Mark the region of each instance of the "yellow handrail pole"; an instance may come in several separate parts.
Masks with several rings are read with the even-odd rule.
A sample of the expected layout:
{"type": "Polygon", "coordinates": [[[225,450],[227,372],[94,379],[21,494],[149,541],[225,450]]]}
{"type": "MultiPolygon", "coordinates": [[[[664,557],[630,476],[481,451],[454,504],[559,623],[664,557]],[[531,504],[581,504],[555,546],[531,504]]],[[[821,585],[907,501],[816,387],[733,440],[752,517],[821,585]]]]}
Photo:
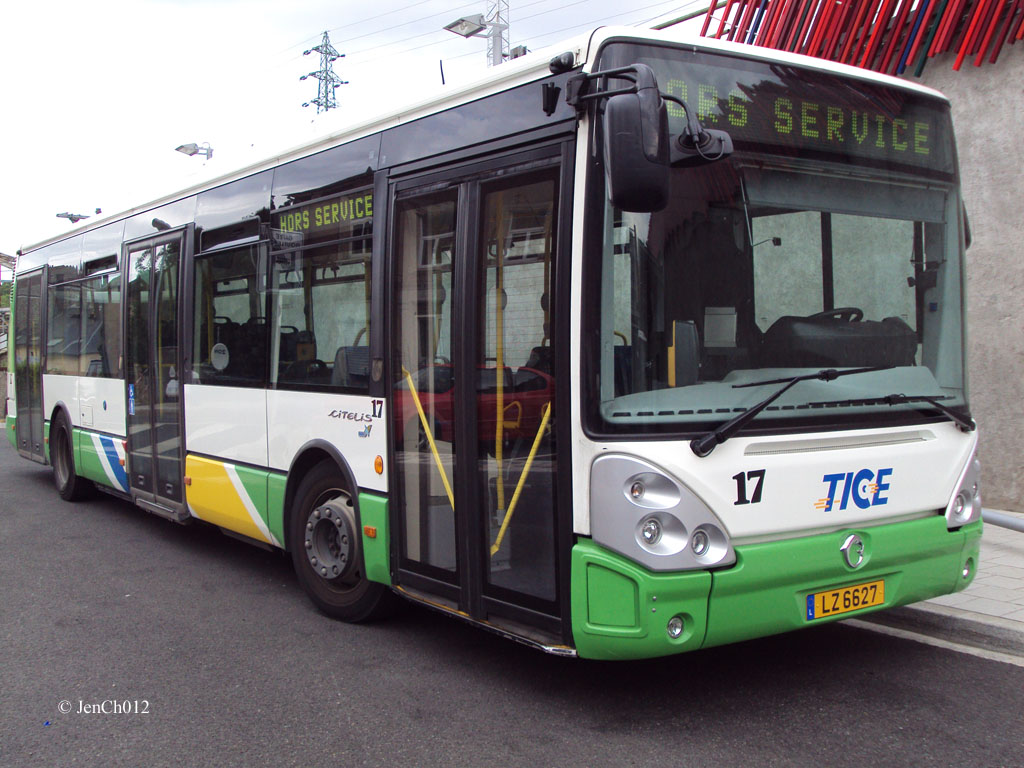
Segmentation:
{"type": "Polygon", "coordinates": [[[406,380],[432,453],[439,472],[451,506],[454,512],[454,504],[453,493],[450,485],[424,411],[410,373],[403,365],[402,372],[406,380]]]}
{"type": "Polygon", "coordinates": [[[550,402],[545,404],[541,422],[508,509],[506,513],[496,539],[490,551],[492,557],[498,552],[518,501],[521,491],[529,472],[538,449],[540,441],[549,421],[551,406],[550,402]]]}

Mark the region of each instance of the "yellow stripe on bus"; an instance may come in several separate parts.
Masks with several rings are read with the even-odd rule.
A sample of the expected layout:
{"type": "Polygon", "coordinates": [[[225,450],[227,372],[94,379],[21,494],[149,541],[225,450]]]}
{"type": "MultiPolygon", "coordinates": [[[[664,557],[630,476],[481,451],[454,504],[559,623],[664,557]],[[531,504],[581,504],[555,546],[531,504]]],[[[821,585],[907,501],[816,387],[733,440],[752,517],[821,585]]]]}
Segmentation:
{"type": "Polygon", "coordinates": [[[249,508],[253,506],[251,500],[243,500],[223,463],[189,455],[186,459],[186,473],[191,479],[191,484],[186,487],[186,498],[191,511],[197,518],[256,540],[279,546],[264,526],[255,522],[249,508]]]}

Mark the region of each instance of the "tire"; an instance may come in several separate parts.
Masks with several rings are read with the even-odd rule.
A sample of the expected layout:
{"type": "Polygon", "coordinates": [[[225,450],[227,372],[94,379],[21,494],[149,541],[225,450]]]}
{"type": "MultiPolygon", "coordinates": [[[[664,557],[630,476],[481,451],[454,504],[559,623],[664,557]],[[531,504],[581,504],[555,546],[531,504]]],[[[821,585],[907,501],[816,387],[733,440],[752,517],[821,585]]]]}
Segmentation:
{"type": "Polygon", "coordinates": [[[350,622],[358,622],[384,617],[390,613],[397,598],[386,585],[365,579],[361,547],[361,531],[350,494],[341,473],[333,462],[323,461],[312,469],[301,481],[291,507],[288,524],[289,544],[293,564],[299,583],[317,608],[330,617],[350,622]]]}
{"type": "Polygon", "coordinates": [[[76,474],[72,444],[71,430],[65,415],[61,412],[55,419],[50,431],[50,457],[55,485],[61,498],[66,501],[76,501],[89,497],[94,487],[90,481],[76,474]]]}

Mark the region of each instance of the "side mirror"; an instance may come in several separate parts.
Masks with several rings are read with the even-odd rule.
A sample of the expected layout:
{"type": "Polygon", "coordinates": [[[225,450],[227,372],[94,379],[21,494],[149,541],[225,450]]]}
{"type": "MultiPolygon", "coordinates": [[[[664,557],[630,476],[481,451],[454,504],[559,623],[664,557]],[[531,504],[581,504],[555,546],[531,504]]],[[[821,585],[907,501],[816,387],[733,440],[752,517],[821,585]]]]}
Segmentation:
{"type": "Polygon", "coordinates": [[[669,141],[667,108],[659,93],[652,73],[650,87],[639,87],[636,93],[615,95],[608,98],[604,110],[604,160],[607,190],[612,203],[622,210],[634,212],[653,212],[663,209],[667,205],[669,194],[669,141]]]}

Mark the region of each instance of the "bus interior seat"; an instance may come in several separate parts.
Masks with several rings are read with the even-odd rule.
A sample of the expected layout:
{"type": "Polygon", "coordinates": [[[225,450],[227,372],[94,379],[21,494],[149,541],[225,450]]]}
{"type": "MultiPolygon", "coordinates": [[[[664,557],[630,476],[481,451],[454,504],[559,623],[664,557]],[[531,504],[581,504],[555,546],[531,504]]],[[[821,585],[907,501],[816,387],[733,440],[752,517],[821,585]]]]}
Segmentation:
{"type": "Polygon", "coordinates": [[[548,346],[537,346],[532,348],[531,353],[524,367],[533,369],[549,375],[553,375],[552,347],[548,346]]]}
{"type": "Polygon", "coordinates": [[[311,364],[316,360],[316,344],[315,337],[312,331],[304,330],[294,330],[287,333],[282,333],[279,360],[279,379],[287,381],[302,381],[308,379],[310,375],[311,364]]]}
{"type": "Polygon", "coordinates": [[[317,347],[315,337],[312,331],[303,330],[296,333],[295,358],[296,362],[307,362],[317,359],[317,347]]]}
{"type": "Polygon", "coordinates": [[[281,326],[279,330],[279,360],[283,362],[293,362],[296,357],[296,350],[298,329],[293,326],[281,326]]]}
{"type": "Polygon", "coordinates": [[[331,375],[331,384],[337,386],[367,388],[369,380],[369,346],[340,346],[337,351],[334,360],[334,365],[331,375]]]}

